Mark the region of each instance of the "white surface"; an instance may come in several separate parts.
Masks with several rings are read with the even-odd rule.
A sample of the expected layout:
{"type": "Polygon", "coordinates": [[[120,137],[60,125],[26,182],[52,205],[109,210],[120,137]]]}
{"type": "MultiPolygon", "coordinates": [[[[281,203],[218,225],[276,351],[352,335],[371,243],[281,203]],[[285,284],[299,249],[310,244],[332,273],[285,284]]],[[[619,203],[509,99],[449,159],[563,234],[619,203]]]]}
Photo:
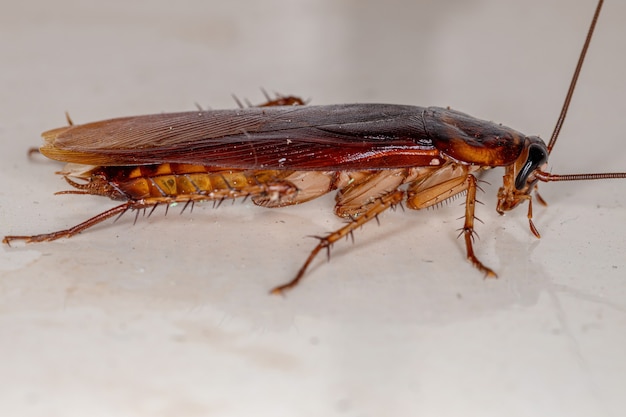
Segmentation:
{"type": "MultiPolygon", "coordinates": [[[[270,211],[249,204],[197,207],[192,214],[162,216],[162,210],[132,226],[132,215],[93,229],[73,239],[0,251],[0,414],[7,416],[568,416],[623,416],[626,375],[625,182],[541,185],[549,208],[535,207],[535,223],[544,236],[539,242],[528,231],[524,207],[503,218],[495,213],[495,195],[502,173],[492,172],[479,211],[477,254],[502,277],[487,281],[464,260],[462,241],[455,239],[463,209],[455,203],[436,211],[384,213],[380,227],[371,224],[355,234],[357,244],[337,243],[331,263],[317,262],[301,285],[285,298],[267,296],[269,288],[291,278],[316,242],[305,237],[336,229],[342,222],[332,216],[332,196],[298,207],[270,211]]],[[[188,1],[178,2],[5,2],[0,7],[0,142],[0,221],[2,234],[38,233],[67,227],[115,204],[103,198],[51,195],[66,188],[53,162],[26,160],[26,148],[39,145],[39,132],[63,125],[66,109],[77,123],[117,116],[192,109],[195,102],[215,108],[232,107],[231,92],[259,103],[259,87],[313,99],[316,104],[369,101],[448,106],[546,138],[551,132],[595,4],[593,0],[508,0],[371,2],[355,1],[188,1]]],[[[608,0],[566,125],[550,163],[554,173],[625,170],[624,146],[626,2],[608,0]]]]}

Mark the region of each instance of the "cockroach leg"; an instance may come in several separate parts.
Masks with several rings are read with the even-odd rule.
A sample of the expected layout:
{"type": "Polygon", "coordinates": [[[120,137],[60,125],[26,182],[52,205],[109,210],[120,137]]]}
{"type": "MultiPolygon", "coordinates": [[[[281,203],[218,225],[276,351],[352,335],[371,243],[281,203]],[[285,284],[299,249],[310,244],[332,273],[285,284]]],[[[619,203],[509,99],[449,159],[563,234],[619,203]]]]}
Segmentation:
{"type": "Polygon", "coordinates": [[[465,217],[465,222],[462,231],[465,240],[468,260],[473,266],[485,274],[485,278],[496,278],[497,274],[491,269],[487,267],[475,256],[473,248],[473,239],[475,234],[474,227],[477,183],[475,176],[470,174],[466,177],[467,185],[465,217]]]}
{"type": "Polygon", "coordinates": [[[306,105],[306,101],[301,98],[297,96],[285,96],[275,92],[275,97],[273,100],[270,96],[264,89],[260,89],[266,98],[266,102],[258,105],[254,106],[249,105],[249,107],[261,107],[284,106],[295,106],[306,105]]]}
{"type": "Polygon", "coordinates": [[[278,93],[275,93],[275,98],[271,98],[265,89],[261,88],[261,91],[266,101],[263,103],[256,105],[252,104],[248,99],[244,99],[243,102],[234,94],[231,95],[237,106],[241,109],[257,107],[289,106],[306,105],[308,100],[306,101],[301,98],[297,96],[284,96],[278,93]]]}
{"type": "Polygon", "coordinates": [[[529,226],[531,231],[536,238],[541,238],[540,234],[534,224],[532,220],[533,215],[532,208],[532,197],[529,196],[528,201],[528,212],[527,217],[529,222],[529,226]]]}
{"type": "Polygon", "coordinates": [[[534,193],[534,195],[539,203],[544,206],[548,206],[547,202],[542,197],[539,193],[538,190],[538,186],[535,186],[534,193]]]}
{"type": "Polygon", "coordinates": [[[329,249],[332,244],[342,238],[352,234],[354,230],[371,220],[376,218],[379,214],[401,202],[406,192],[398,190],[381,197],[364,212],[355,218],[352,218],[350,222],[336,231],[331,233],[324,237],[317,237],[320,241],[316,247],[312,251],[307,259],[298,272],[294,279],[285,284],[276,287],[270,291],[271,294],[280,295],[284,293],[284,291],[295,287],[304,275],[310,264],[320,251],[325,248],[329,249]]]}
{"type": "Polygon", "coordinates": [[[4,236],[3,243],[10,245],[11,241],[22,240],[28,243],[50,241],[65,237],[69,238],[95,225],[116,215],[120,215],[131,209],[139,209],[138,203],[134,201],[129,201],[124,203],[99,214],[79,224],[68,229],[58,231],[50,233],[28,236],[4,236]]]}

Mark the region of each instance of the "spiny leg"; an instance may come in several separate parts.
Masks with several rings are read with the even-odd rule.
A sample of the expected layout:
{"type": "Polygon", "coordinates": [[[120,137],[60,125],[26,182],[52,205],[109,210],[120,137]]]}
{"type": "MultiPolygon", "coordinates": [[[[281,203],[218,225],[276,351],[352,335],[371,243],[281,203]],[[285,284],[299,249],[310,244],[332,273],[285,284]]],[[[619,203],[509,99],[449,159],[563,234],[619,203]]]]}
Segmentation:
{"type": "MultiPolygon", "coordinates": [[[[532,220],[533,215],[532,208],[532,197],[529,196],[528,200],[529,202],[528,213],[527,217],[528,217],[530,229],[534,236],[538,238],[541,238],[540,234],[534,224],[532,220]]],[[[537,200],[541,205],[545,206],[549,205],[547,203],[538,192],[538,185],[534,185],[534,195],[537,200]]]]}
{"type": "Polygon", "coordinates": [[[548,204],[539,193],[538,190],[538,185],[535,185],[534,190],[534,194],[537,200],[540,204],[544,206],[548,206],[548,204]]]}
{"type": "Polygon", "coordinates": [[[301,97],[295,96],[285,96],[275,92],[275,98],[272,98],[263,88],[261,90],[266,100],[266,102],[256,105],[254,105],[245,98],[243,103],[237,96],[233,95],[232,96],[239,108],[244,109],[244,108],[259,107],[286,106],[306,105],[307,101],[303,100],[301,97]]]}
{"type": "MultiPolygon", "coordinates": [[[[262,182],[257,181],[252,184],[246,183],[242,186],[233,187],[224,179],[224,184],[207,190],[199,188],[192,179],[190,183],[196,187],[195,193],[168,195],[153,177],[147,178],[158,192],[158,195],[139,199],[130,198],[127,202],[99,214],[71,228],[50,233],[35,235],[12,235],[4,237],[3,243],[10,245],[12,241],[21,240],[29,243],[51,241],[65,237],[69,238],[105,220],[117,215],[121,215],[128,210],[137,210],[137,217],[140,210],[151,208],[150,215],[158,205],[164,204],[167,212],[170,204],[177,203],[184,204],[182,212],[190,206],[193,210],[194,203],[202,201],[215,201],[219,204],[226,199],[244,198],[249,197],[269,200],[289,204],[298,192],[297,188],[293,183],[283,180],[269,180],[262,182]]],[[[116,184],[100,177],[85,184],[77,183],[66,177],[67,182],[79,190],[64,191],[57,194],[83,194],[106,195],[114,198],[123,193],[116,184]]]]}
{"type": "Polygon", "coordinates": [[[9,245],[13,241],[22,240],[28,243],[50,241],[65,237],[69,238],[101,222],[114,216],[122,214],[130,209],[138,209],[143,207],[137,206],[137,203],[133,201],[128,201],[99,214],[79,224],[68,229],[58,231],[50,233],[28,236],[5,236],[2,243],[9,245]]]}
{"type": "Polygon", "coordinates": [[[267,102],[254,106],[249,105],[249,107],[260,107],[283,106],[287,106],[306,105],[306,101],[300,97],[296,96],[285,96],[279,93],[275,93],[275,98],[272,99],[270,95],[263,89],[261,90],[267,102]]]}
{"type": "Polygon", "coordinates": [[[541,238],[540,234],[533,221],[532,220],[533,216],[532,203],[532,198],[533,197],[529,196],[528,201],[528,210],[527,217],[529,222],[529,226],[531,231],[536,238],[541,238]]]}
{"type": "Polygon", "coordinates": [[[475,210],[476,200],[477,180],[472,174],[468,175],[466,180],[468,184],[466,196],[465,221],[462,231],[466,244],[467,258],[472,264],[476,268],[485,274],[485,277],[497,277],[497,274],[491,269],[487,267],[475,256],[473,248],[473,239],[475,234],[474,229],[475,210]]]}
{"type": "Polygon", "coordinates": [[[304,275],[309,265],[321,250],[325,248],[329,248],[335,242],[352,233],[356,229],[371,220],[377,218],[378,215],[388,209],[402,202],[404,195],[404,191],[398,190],[379,198],[368,209],[343,227],[328,235],[319,239],[319,243],[312,251],[307,259],[298,272],[294,279],[285,284],[276,287],[269,292],[276,295],[283,294],[284,291],[295,287],[304,275]]]}

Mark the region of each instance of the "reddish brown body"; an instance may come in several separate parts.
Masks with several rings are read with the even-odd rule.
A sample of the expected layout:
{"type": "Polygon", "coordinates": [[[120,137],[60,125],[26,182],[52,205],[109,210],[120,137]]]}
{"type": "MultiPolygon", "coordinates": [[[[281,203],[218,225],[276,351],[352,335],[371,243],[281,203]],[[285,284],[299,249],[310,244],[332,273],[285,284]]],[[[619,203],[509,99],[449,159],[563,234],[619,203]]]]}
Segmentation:
{"type": "MultiPolygon", "coordinates": [[[[344,227],[322,238],[293,280],[273,290],[276,294],[296,285],[317,253],[403,200],[408,208],[419,209],[435,205],[460,193],[465,193],[465,221],[462,229],[469,262],[488,276],[497,275],[478,260],[473,251],[474,220],[477,186],[476,173],[490,168],[505,167],[503,184],[498,193],[497,212],[502,213],[525,201],[529,202],[528,219],[532,217],[531,193],[539,181],[624,178],[626,174],[584,174],[564,176],[548,174],[543,170],[562,124],[601,5],[600,1],[559,121],[548,146],[538,137],[526,136],[512,129],[450,109],[382,104],[356,104],[308,107],[297,97],[279,97],[260,106],[233,110],[199,111],[120,118],[81,125],[72,125],[42,133],[46,142],[40,152],[53,159],[70,163],[61,173],[76,190],[65,192],[100,195],[123,201],[120,205],[67,230],[32,236],[5,236],[4,243],[22,239],[30,242],[47,241],[74,235],[108,218],[126,212],[165,205],[250,197],[255,204],[267,207],[279,207],[302,203],[336,190],[335,214],[351,219],[344,227]]],[[[539,236],[531,220],[530,229],[539,236]]]]}
{"type": "Polygon", "coordinates": [[[448,109],[384,104],[346,104],[325,106],[289,106],[259,107],[231,110],[200,111],[128,117],[56,129],[43,133],[46,143],[40,151],[52,159],[83,164],[110,166],[140,165],[170,162],[242,169],[343,170],[380,169],[436,165],[431,159],[451,157],[470,164],[497,166],[509,165],[518,157],[524,146],[524,135],[509,128],[448,109]]]}

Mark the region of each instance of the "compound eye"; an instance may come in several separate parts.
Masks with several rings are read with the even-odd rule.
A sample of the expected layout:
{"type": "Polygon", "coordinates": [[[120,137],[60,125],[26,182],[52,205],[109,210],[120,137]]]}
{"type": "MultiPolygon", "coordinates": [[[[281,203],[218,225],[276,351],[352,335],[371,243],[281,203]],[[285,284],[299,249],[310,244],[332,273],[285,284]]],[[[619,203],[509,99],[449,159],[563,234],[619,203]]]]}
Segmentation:
{"type": "Polygon", "coordinates": [[[528,152],[528,157],[524,165],[521,169],[515,181],[515,186],[517,190],[523,190],[527,183],[527,180],[530,174],[545,163],[547,160],[547,153],[545,147],[540,146],[535,144],[530,144],[528,152]]]}

